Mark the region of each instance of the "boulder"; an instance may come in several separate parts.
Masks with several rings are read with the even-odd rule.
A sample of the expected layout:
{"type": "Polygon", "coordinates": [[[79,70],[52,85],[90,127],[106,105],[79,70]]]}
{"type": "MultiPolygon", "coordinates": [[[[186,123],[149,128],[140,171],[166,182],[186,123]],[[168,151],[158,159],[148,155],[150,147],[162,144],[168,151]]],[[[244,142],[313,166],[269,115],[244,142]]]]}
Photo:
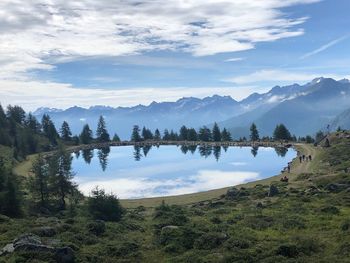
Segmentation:
{"type": "Polygon", "coordinates": [[[337,193],[342,191],[348,188],[348,185],[346,184],[331,183],[329,184],[325,187],[325,189],[330,192],[335,192],[337,193]]]}
{"type": "Polygon", "coordinates": [[[270,185],[269,192],[268,191],[268,196],[271,197],[276,196],[279,192],[278,188],[274,185],[270,185]]]}
{"type": "Polygon", "coordinates": [[[69,247],[64,247],[56,249],[55,258],[58,263],[74,263],[75,261],[75,255],[73,249],[69,247]]]}
{"type": "Polygon", "coordinates": [[[14,247],[12,243],[10,244],[8,244],[0,250],[0,256],[4,255],[5,254],[14,252],[14,247]]]}
{"type": "Polygon", "coordinates": [[[15,239],[13,243],[14,249],[14,251],[24,251],[43,252],[54,252],[54,248],[49,246],[43,245],[39,236],[30,233],[28,234],[24,234],[15,239]]]}

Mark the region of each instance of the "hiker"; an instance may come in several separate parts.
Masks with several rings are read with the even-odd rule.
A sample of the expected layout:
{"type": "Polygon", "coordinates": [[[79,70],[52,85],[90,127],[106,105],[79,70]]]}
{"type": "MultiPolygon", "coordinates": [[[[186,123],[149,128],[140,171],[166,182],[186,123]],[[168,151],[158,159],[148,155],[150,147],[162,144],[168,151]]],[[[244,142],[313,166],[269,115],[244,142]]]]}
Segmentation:
{"type": "Polygon", "coordinates": [[[283,182],[288,182],[288,180],[289,180],[287,176],[285,176],[281,178],[280,181],[283,182]]]}
{"type": "Polygon", "coordinates": [[[309,161],[312,161],[312,157],[313,156],[309,155],[309,161]]]}
{"type": "Polygon", "coordinates": [[[302,158],[304,162],[305,160],[305,155],[303,153],[302,158]]]}
{"type": "Polygon", "coordinates": [[[300,154],[299,158],[301,164],[302,162],[302,156],[300,154]]]}
{"type": "Polygon", "coordinates": [[[289,163],[287,169],[288,169],[288,173],[290,173],[291,167],[289,163]]]}

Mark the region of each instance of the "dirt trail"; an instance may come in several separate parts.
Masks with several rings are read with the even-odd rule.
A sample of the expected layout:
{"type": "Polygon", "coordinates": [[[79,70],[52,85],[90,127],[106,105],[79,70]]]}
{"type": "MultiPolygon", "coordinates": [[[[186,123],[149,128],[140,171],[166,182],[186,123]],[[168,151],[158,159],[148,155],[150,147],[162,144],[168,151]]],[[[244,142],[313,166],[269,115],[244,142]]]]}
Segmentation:
{"type": "MultiPolygon", "coordinates": [[[[296,174],[307,173],[312,171],[310,171],[311,169],[310,168],[312,161],[302,161],[302,163],[301,164],[298,157],[293,163],[292,166],[291,173],[296,174]]],[[[316,148],[312,145],[300,144],[296,144],[297,147],[301,149],[300,150],[301,154],[305,154],[305,156],[307,156],[311,155],[313,160],[315,159],[317,152],[316,148]]]]}

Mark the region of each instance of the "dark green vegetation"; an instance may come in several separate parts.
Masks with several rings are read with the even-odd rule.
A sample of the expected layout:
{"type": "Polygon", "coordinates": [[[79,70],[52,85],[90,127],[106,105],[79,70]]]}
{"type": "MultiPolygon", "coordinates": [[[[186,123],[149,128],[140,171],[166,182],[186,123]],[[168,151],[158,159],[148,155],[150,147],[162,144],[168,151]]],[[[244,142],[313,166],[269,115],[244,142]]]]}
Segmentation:
{"type": "MultiPolygon", "coordinates": [[[[231,188],[226,194],[211,200],[199,202],[188,205],[169,205],[165,203],[157,207],[142,207],[122,209],[114,196],[97,189],[90,198],[77,204],[74,208],[43,214],[37,211],[24,211],[26,217],[16,218],[0,217],[0,245],[4,246],[23,233],[31,232],[41,237],[43,243],[54,246],[68,246],[74,250],[75,262],[347,262],[350,252],[350,133],[338,132],[329,138],[329,147],[318,147],[314,161],[302,164],[307,171],[300,170],[299,161],[294,162],[289,183],[283,183],[277,179],[270,184],[257,184],[246,187],[231,188]]],[[[21,251],[0,257],[0,262],[56,262],[55,256],[49,253],[21,251]]],[[[35,202],[40,203],[40,194],[35,202]]]]}

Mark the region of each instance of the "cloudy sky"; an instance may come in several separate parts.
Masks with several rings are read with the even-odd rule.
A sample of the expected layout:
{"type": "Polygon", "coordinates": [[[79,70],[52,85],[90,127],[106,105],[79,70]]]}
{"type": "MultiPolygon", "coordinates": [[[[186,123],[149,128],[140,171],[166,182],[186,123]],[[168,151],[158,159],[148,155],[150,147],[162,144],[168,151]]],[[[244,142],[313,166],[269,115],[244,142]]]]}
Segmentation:
{"type": "Polygon", "coordinates": [[[349,0],[167,0],[74,0],[0,0],[0,104],[19,104],[29,111],[41,106],[65,108],[75,105],[87,107],[93,105],[125,106],[154,101],[175,100],[184,96],[202,97],[215,94],[230,95],[239,100],[253,92],[262,92],[276,85],[308,82],[317,76],[327,76],[339,79],[350,75],[350,21],[348,13],[350,6],[349,0]]]}

